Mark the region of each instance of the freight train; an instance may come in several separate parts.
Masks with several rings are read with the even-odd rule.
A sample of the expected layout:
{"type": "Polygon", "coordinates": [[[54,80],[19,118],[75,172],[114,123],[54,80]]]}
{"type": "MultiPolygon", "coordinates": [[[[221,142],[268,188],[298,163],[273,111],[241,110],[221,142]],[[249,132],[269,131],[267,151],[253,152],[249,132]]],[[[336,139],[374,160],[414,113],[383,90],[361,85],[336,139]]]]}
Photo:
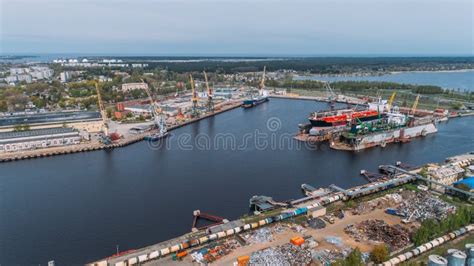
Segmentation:
{"type": "Polygon", "coordinates": [[[321,200],[320,203],[314,203],[305,207],[299,208],[292,211],[286,211],[275,216],[266,218],[254,223],[250,223],[227,230],[196,238],[192,238],[181,243],[170,247],[157,250],[137,256],[133,255],[127,259],[110,264],[108,260],[104,260],[90,264],[96,266],[106,266],[110,265],[121,266],[126,266],[135,265],[160,258],[176,252],[201,245],[217,239],[221,239],[244,231],[251,230],[276,222],[284,220],[307,213],[308,211],[317,207],[331,203],[343,199],[343,193],[337,193],[330,197],[326,197],[321,200]]]}

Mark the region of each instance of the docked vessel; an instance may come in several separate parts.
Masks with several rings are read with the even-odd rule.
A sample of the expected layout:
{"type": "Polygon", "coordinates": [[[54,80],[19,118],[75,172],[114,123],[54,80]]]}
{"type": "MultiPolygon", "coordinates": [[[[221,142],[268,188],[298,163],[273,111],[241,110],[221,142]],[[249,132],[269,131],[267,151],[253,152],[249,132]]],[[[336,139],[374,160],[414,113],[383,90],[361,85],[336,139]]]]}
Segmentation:
{"type": "Polygon", "coordinates": [[[262,78],[259,84],[259,88],[258,93],[256,96],[252,96],[248,99],[245,99],[242,104],[242,107],[246,108],[250,108],[260,104],[264,102],[268,101],[268,92],[265,88],[265,77],[266,67],[264,67],[263,74],[262,78]]]}
{"type": "Polygon", "coordinates": [[[268,101],[268,96],[256,96],[258,97],[253,97],[249,99],[244,100],[242,106],[245,108],[250,108],[262,103],[268,101]]]}
{"type": "Polygon", "coordinates": [[[310,135],[320,135],[325,132],[331,131],[333,132],[337,131],[342,130],[347,127],[347,125],[353,122],[362,122],[373,121],[378,119],[382,116],[378,111],[369,109],[367,110],[355,111],[351,109],[340,109],[338,110],[312,113],[309,118],[312,127],[309,131],[310,135]]]}
{"type": "Polygon", "coordinates": [[[144,140],[151,141],[157,141],[164,138],[168,136],[169,133],[168,133],[166,125],[163,117],[161,115],[157,124],[158,124],[159,130],[160,128],[159,132],[148,135],[144,137],[144,140]]]}
{"type": "Polygon", "coordinates": [[[397,142],[409,142],[413,138],[426,136],[437,132],[437,128],[435,123],[431,121],[415,121],[411,120],[407,125],[402,125],[392,124],[392,126],[386,128],[378,129],[365,128],[362,133],[358,132],[353,134],[352,130],[341,134],[338,139],[333,140],[330,144],[331,148],[339,150],[346,150],[357,151],[378,146],[385,147],[387,144],[397,142]]]}

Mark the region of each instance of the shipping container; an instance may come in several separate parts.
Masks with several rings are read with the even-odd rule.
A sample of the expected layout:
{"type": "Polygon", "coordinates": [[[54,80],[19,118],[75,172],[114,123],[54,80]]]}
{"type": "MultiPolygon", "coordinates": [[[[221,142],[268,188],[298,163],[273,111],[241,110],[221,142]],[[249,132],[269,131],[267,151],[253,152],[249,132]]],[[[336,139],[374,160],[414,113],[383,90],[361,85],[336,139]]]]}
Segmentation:
{"type": "Polygon", "coordinates": [[[200,244],[203,244],[209,241],[209,237],[207,236],[203,236],[205,237],[201,237],[199,240],[200,244]]]}
{"type": "Polygon", "coordinates": [[[183,251],[176,254],[177,258],[181,258],[180,259],[186,256],[187,255],[187,251],[183,251]]]}
{"type": "Polygon", "coordinates": [[[245,224],[243,228],[244,230],[248,230],[251,229],[251,225],[249,224],[245,224]]]}
{"type": "Polygon", "coordinates": [[[261,220],[258,222],[259,226],[262,226],[266,224],[266,221],[265,220],[261,220]]]}
{"type": "Polygon", "coordinates": [[[211,234],[209,237],[210,240],[214,240],[218,238],[217,234],[211,234]]]}
{"type": "Polygon", "coordinates": [[[237,260],[238,266],[244,266],[248,265],[250,258],[250,256],[241,256],[237,258],[237,260]]]}
{"type": "Polygon", "coordinates": [[[226,236],[225,232],[218,232],[217,235],[219,239],[222,238],[226,237],[226,236]]]}
{"type": "Polygon", "coordinates": [[[298,246],[300,246],[305,242],[303,238],[298,236],[296,237],[294,237],[290,239],[290,242],[295,245],[298,246]]]}
{"type": "Polygon", "coordinates": [[[252,223],[251,225],[252,229],[258,228],[258,223],[252,223]]]}

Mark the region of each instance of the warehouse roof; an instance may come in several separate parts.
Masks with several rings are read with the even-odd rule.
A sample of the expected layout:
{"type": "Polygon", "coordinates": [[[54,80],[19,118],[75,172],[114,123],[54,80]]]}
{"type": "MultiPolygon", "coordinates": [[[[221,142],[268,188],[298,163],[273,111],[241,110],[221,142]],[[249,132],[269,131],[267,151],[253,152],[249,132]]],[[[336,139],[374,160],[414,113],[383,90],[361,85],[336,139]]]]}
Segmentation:
{"type": "Polygon", "coordinates": [[[76,132],[78,131],[72,128],[67,128],[61,127],[59,128],[53,128],[37,129],[24,131],[12,132],[0,132],[0,140],[5,140],[19,138],[38,136],[63,134],[68,133],[76,132]]]}
{"type": "Polygon", "coordinates": [[[9,126],[22,124],[26,124],[33,125],[31,124],[56,123],[61,123],[71,121],[85,121],[96,120],[101,118],[100,112],[85,111],[80,111],[78,112],[52,112],[35,114],[6,116],[0,117],[0,126],[9,126]]]}

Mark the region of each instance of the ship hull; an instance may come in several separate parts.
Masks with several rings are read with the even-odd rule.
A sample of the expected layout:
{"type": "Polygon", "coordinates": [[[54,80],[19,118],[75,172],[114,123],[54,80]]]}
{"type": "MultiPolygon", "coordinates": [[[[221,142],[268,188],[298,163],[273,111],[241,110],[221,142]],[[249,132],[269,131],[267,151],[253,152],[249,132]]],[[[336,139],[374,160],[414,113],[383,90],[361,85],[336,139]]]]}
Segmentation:
{"type": "Polygon", "coordinates": [[[395,142],[407,142],[414,138],[418,137],[427,136],[425,135],[436,133],[437,129],[434,123],[429,123],[427,124],[419,125],[412,127],[407,127],[396,129],[391,130],[378,133],[357,137],[353,143],[347,143],[339,141],[335,141],[331,142],[330,147],[334,149],[340,150],[344,150],[357,151],[369,148],[378,146],[385,147],[387,144],[395,142]]]}
{"type": "Polygon", "coordinates": [[[144,137],[144,140],[149,141],[157,141],[159,140],[167,137],[169,133],[167,132],[165,133],[159,133],[148,135],[144,137]]]}
{"type": "Polygon", "coordinates": [[[242,106],[242,107],[246,108],[250,108],[260,104],[264,102],[268,101],[268,97],[261,97],[256,99],[252,99],[244,100],[242,106]]]}

